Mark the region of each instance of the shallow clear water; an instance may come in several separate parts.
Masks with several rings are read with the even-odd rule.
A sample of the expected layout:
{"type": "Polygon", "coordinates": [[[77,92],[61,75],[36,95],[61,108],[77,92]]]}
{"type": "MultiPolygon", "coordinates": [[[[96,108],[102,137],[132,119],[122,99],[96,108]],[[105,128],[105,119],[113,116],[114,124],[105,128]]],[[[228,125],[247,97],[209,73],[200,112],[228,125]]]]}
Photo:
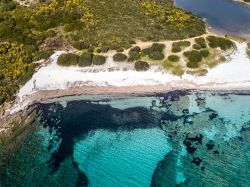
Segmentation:
{"type": "Polygon", "coordinates": [[[97,130],[91,133],[84,139],[76,143],[74,147],[74,160],[79,163],[79,167],[87,176],[89,180],[89,186],[150,186],[151,180],[154,170],[157,166],[157,163],[164,158],[164,157],[171,149],[166,137],[163,131],[157,128],[151,128],[147,129],[138,129],[131,131],[124,131],[112,132],[105,130],[97,130]]]}
{"type": "Polygon", "coordinates": [[[250,39],[250,6],[243,4],[237,3],[232,0],[175,0],[176,5],[202,17],[206,19],[209,25],[216,31],[221,32],[225,34],[229,34],[240,35],[249,39],[250,39]]]}
{"type": "Polygon", "coordinates": [[[223,93],[175,91],[168,93],[142,97],[124,96],[86,96],[57,99],[39,105],[39,112],[36,120],[20,133],[26,138],[20,139],[20,147],[9,156],[5,166],[1,167],[0,186],[102,186],[106,187],[119,186],[204,186],[250,186],[250,174],[249,170],[250,148],[250,94],[231,94],[223,93]]]}

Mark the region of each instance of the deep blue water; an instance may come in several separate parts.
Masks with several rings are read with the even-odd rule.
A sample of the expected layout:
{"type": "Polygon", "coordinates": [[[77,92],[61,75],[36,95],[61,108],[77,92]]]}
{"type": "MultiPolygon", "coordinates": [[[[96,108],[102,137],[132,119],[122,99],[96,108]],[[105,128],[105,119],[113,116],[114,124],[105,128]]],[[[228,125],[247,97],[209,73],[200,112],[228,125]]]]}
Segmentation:
{"type": "Polygon", "coordinates": [[[204,92],[200,93],[195,92],[175,91],[169,93],[143,97],[115,96],[89,96],[62,98],[39,104],[37,119],[22,132],[26,137],[17,151],[10,155],[7,164],[3,168],[0,177],[0,186],[101,186],[105,187],[128,186],[201,186],[250,186],[250,140],[250,94],[228,94],[204,92]]]}
{"type": "Polygon", "coordinates": [[[213,30],[224,33],[225,34],[229,34],[240,35],[249,39],[250,39],[250,6],[234,2],[231,0],[175,0],[176,6],[180,7],[184,9],[192,12],[206,19],[209,26],[211,26],[213,30]]]}

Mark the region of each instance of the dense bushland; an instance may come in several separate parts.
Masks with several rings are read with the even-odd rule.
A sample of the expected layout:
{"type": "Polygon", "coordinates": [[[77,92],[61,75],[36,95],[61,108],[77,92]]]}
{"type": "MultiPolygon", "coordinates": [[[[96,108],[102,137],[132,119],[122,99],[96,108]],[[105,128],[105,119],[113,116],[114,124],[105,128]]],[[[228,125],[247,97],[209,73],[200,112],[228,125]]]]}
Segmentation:
{"type": "MultiPolygon", "coordinates": [[[[153,40],[151,41],[184,39],[205,33],[205,22],[200,18],[173,6],[173,1],[169,0],[165,1],[147,0],[93,0],[89,1],[85,0],[60,0],[40,1],[28,7],[21,6],[11,0],[0,0],[0,45],[5,46],[7,41],[11,49],[5,49],[0,54],[0,59],[6,58],[8,52],[17,46],[21,47],[22,55],[25,53],[25,58],[21,59],[24,69],[21,74],[14,78],[15,81],[5,77],[2,72],[7,69],[11,72],[16,72],[14,64],[21,62],[17,60],[21,56],[17,53],[12,53],[12,58],[5,62],[1,61],[0,87],[1,95],[0,104],[6,100],[12,98],[21,84],[31,76],[34,69],[32,65],[27,65],[34,61],[48,58],[51,54],[53,50],[64,49],[68,47],[73,47],[80,50],[87,49],[89,53],[98,52],[106,52],[113,49],[122,52],[124,48],[128,48],[135,43],[134,40],[137,39],[144,41],[153,40]]],[[[60,58],[58,63],[62,65],[72,65],[87,66],[93,64],[99,65],[105,63],[105,57],[86,54],[82,54],[76,63],[76,56],[72,55],[65,55],[60,58]]],[[[131,51],[127,61],[135,61],[141,58],[141,51],[131,51]]],[[[161,59],[164,57],[158,52],[153,52],[148,56],[153,59],[161,59]]]]}

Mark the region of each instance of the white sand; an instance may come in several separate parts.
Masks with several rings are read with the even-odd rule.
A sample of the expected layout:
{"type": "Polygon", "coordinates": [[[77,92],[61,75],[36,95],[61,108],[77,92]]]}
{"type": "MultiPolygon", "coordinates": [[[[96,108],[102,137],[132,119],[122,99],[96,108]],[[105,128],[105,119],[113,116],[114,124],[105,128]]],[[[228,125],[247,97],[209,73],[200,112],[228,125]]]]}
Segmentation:
{"type": "Polygon", "coordinates": [[[18,111],[33,101],[29,99],[32,94],[40,91],[51,90],[64,90],[73,87],[87,87],[91,86],[95,87],[99,86],[106,87],[119,87],[157,85],[165,85],[173,89],[177,88],[212,89],[250,89],[250,61],[246,53],[246,43],[240,43],[236,42],[237,46],[237,51],[233,54],[228,62],[221,64],[210,70],[206,76],[200,77],[186,74],[181,77],[176,76],[166,72],[162,71],[157,67],[153,67],[149,70],[145,72],[136,72],[131,65],[113,62],[112,57],[108,57],[105,65],[101,66],[95,66],[86,68],[74,67],[61,67],[56,64],[58,56],[64,52],[60,51],[51,56],[52,61],[51,63],[39,69],[33,76],[20,90],[18,94],[18,101],[12,109],[11,112],[18,111]]]}

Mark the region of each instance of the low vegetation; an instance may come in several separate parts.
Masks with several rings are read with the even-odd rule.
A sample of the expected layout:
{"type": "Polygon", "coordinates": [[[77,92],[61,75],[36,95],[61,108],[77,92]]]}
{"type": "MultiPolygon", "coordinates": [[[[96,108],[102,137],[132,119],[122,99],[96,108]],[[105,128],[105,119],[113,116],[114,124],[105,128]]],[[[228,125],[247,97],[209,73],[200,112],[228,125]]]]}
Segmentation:
{"type": "Polygon", "coordinates": [[[202,47],[198,44],[193,44],[192,48],[193,46],[193,49],[198,50],[200,50],[202,47]]]}
{"type": "MultiPolygon", "coordinates": [[[[119,53],[113,56],[115,61],[122,61],[135,62],[135,69],[139,71],[144,71],[149,68],[149,62],[161,63],[166,64],[172,62],[176,64],[170,70],[181,76],[184,67],[177,63],[181,57],[181,53],[176,56],[172,55],[165,59],[164,52],[164,44],[156,43],[162,40],[184,40],[188,38],[202,35],[206,32],[205,23],[201,18],[174,6],[174,2],[171,0],[162,1],[158,0],[114,0],[53,0],[48,1],[44,0],[38,1],[30,6],[22,6],[11,0],[0,0],[0,45],[1,49],[0,58],[0,93],[1,91],[0,103],[12,99],[21,84],[25,83],[31,76],[34,71],[35,67],[31,62],[49,58],[53,51],[58,50],[75,49],[83,51],[81,55],[73,54],[66,54],[59,56],[57,64],[64,66],[79,66],[84,67],[92,65],[103,65],[106,61],[106,57],[101,55],[96,55],[96,53],[104,53],[110,50],[115,50],[119,53]],[[139,47],[131,47],[136,43],[135,39],[143,41],[152,41],[156,42],[149,48],[143,50],[139,47]],[[127,56],[121,53],[126,49],[131,48],[127,56]]],[[[209,42],[209,47],[216,48],[218,47],[225,51],[234,45],[230,40],[217,37],[206,37],[209,42]]],[[[204,37],[195,39],[199,55],[203,58],[209,55],[204,37]]],[[[191,45],[189,41],[181,41],[172,43],[172,53],[179,53],[191,45]]],[[[188,60],[197,57],[193,57],[193,52],[187,55],[188,60]]]]}
{"type": "Polygon", "coordinates": [[[127,58],[128,57],[124,54],[122,53],[118,53],[114,55],[113,58],[114,61],[119,62],[125,61],[127,58]]]}
{"type": "Polygon", "coordinates": [[[79,57],[78,62],[78,66],[82,67],[91,66],[92,64],[92,54],[88,52],[83,52],[79,57]]]}
{"type": "Polygon", "coordinates": [[[9,101],[13,99],[15,94],[19,88],[19,84],[24,84],[32,75],[35,69],[35,65],[30,63],[32,59],[32,57],[29,52],[29,51],[23,44],[19,44],[11,42],[0,42],[0,104],[1,104],[6,101],[9,101]]]}
{"type": "Polygon", "coordinates": [[[36,62],[35,61],[43,60],[47,60],[54,52],[53,50],[48,50],[50,51],[37,51],[32,54],[32,61],[36,62]]]}
{"type": "Polygon", "coordinates": [[[168,60],[172,62],[178,62],[180,60],[179,56],[175,55],[170,55],[169,57],[168,55],[168,60]]]}
{"type": "Polygon", "coordinates": [[[76,54],[70,53],[60,55],[57,61],[57,64],[61,66],[77,66],[77,65],[81,67],[91,66],[92,64],[95,65],[101,65],[105,64],[106,60],[106,57],[101,55],[94,55],[88,52],[83,52],[80,56],[76,54]]]}
{"type": "Polygon", "coordinates": [[[188,51],[184,52],[184,56],[188,59],[187,67],[192,68],[197,68],[199,67],[198,63],[202,61],[202,56],[200,52],[195,50],[190,50],[192,51],[188,51]]]}
{"type": "Polygon", "coordinates": [[[168,59],[163,62],[163,67],[167,70],[171,72],[173,74],[179,76],[183,75],[185,71],[184,72],[184,67],[181,67],[183,66],[175,62],[174,63],[170,61],[168,59]]]}
{"type": "Polygon", "coordinates": [[[208,49],[201,49],[200,52],[201,56],[203,57],[207,57],[211,54],[210,53],[208,49]]]}
{"type": "Polygon", "coordinates": [[[141,48],[137,46],[134,47],[129,50],[129,55],[128,62],[132,62],[140,59],[141,57],[141,48]]]}
{"type": "Polygon", "coordinates": [[[250,42],[247,43],[247,48],[250,49],[250,42]]]}
{"type": "Polygon", "coordinates": [[[201,37],[197,38],[195,38],[195,43],[197,44],[202,48],[207,48],[207,46],[205,38],[201,37]]]}
{"type": "Polygon", "coordinates": [[[79,56],[75,54],[70,53],[68,54],[64,54],[60,55],[57,61],[57,64],[61,66],[66,66],[77,65],[78,63],[79,56]]]}
{"type": "Polygon", "coordinates": [[[163,60],[165,56],[163,53],[163,49],[165,48],[165,44],[155,43],[154,42],[150,48],[147,48],[143,49],[142,53],[144,54],[142,55],[147,55],[150,59],[155,60],[163,60]]]}
{"type": "Polygon", "coordinates": [[[135,61],[134,67],[136,71],[147,71],[148,70],[150,66],[148,65],[150,64],[144,61],[137,61],[136,63],[135,61]]]}
{"type": "Polygon", "coordinates": [[[225,51],[231,49],[235,46],[234,42],[233,42],[229,39],[222,37],[213,36],[209,36],[207,37],[208,43],[208,45],[212,48],[220,48],[220,49],[225,51]]]}
{"type": "Polygon", "coordinates": [[[250,58],[250,41],[248,44],[247,42],[247,47],[246,52],[249,58],[250,58]]]}
{"type": "Polygon", "coordinates": [[[175,53],[181,52],[181,51],[187,47],[188,47],[192,44],[188,41],[180,41],[178,42],[173,42],[172,45],[172,52],[175,53]]]}
{"type": "Polygon", "coordinates": [[[93,65],[101,65],[105,64],[106,60],[106,57],[101,55],[93,55],[92,61],[93,65]]]}

